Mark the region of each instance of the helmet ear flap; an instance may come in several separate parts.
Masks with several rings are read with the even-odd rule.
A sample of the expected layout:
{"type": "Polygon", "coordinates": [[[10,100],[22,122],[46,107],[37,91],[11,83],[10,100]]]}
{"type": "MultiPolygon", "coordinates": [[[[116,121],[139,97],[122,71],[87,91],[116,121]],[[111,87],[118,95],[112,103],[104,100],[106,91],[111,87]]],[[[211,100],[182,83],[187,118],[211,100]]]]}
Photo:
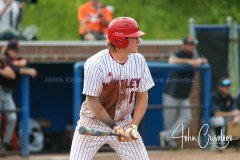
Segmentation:
{"type": "Polygon", "coordinates": [[[126,38],[127,37],[122,37],[122,47],[125,48],[127,47],[129,42],[128,41],[126,38]]]}
{"type": "Polygon", "coordinates": [[[117,39],[115,39],[117,46],[121,46],[122,44],[121,40],[117,39]]]}
{"type": "Polygon", "coordinates": [[[128,42],[126,38],[124,37],[118,37],[117,39],[117,37],[113,40],[115,41],[114,45],[117,47],[124,48],[128,46],[128,42]]]}

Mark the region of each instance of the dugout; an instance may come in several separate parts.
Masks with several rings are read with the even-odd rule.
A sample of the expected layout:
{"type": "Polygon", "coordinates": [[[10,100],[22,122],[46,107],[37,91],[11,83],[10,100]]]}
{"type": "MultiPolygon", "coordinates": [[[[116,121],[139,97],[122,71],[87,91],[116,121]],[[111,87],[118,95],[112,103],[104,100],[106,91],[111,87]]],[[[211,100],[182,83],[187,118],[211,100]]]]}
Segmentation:
{"type": "MultiPolygon", "coordinates": [[[[73,63],[31,63],[30,66],[36,68],[40,74],[34,79],[29,77],[25,78],[23,76],[22,82],[18,86],[14,92],[13,96],[17,106],[23,107],[24,105],[26,106],[24,110],[25,116],[30,117],[38,121],[42,127],[44,134],[45,141],[44,148],[44,152],[53,152],[64,151],[68,150],[70,146],[69,137],[69,126],[71,126],[72,120],[72,71],[73,63]],[[22,89],[21,90],[23,82],[27,87],[24,92],[22,89]],[[23,101],[22,95],[26,96],[23,101]]],[[[29,153],[26,146],[29,141],[27,134],[29,134],[28,129],[28,120],[25,120],[23,127],[27,127],[24,134],[25,141],[23,146],[24,151],[23,155],[28,155],[29,153]]],[[[18,118],[21,119],[21,117],[18,118]]]]}

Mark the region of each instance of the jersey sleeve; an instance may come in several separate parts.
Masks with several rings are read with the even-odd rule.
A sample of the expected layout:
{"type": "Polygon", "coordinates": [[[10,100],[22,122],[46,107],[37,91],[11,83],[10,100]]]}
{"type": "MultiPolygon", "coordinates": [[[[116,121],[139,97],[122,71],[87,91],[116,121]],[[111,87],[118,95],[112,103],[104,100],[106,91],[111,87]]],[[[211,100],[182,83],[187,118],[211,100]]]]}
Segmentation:
{"type": "Polygon", "coordinates": [[[8,66],[11,67],[11,68],[14,72],[15,74],[20,75],[20,68],[14,65],[12,61],[10,60],[8,60],[8,66]]]}
{"type": "Polygon", "coordinates": [[[94,63],[95,64],[86,64],[85,62],[84,69],[84,76],[83,91],[82,93],[86,95],[98,97],[100,96],[102,89],[102,72],[98,64],[94,63]]]}
{"type": "Polygon", "coordinates": [[[155,85],[152,77],[146,62],[144,58],[142,59],[144,60],[143,63],[144,69],[142,78],[141,79],[140,84],[138,90],[138,92],[143,92],[147,91],[155,85]]]}

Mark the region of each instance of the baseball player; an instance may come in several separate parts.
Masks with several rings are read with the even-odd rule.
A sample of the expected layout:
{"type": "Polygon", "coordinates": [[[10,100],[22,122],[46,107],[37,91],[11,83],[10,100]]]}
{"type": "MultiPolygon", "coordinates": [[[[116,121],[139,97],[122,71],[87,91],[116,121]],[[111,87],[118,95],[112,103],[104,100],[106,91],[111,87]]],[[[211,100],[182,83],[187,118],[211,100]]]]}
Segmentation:
{"type": "Polygon", "coordinates": [[[127,17],[120,17],[111,21],[108,27],[108,48],[101,51],[89,58],[84,65],[84,83],[83,92],[86,96],[86,101],[83,102],[80,114],[80,119],[75,131],[71,147],[70,160],[91,160],[99,149],[99,148],[105,144],[109,144],[118,154],[122,159],[129,160],[145,160],[149,159],[146,149],[140,136],[138,130],[138,126],[146,111],[148,102],[148,90],[154,86],[153,80],[144,58],[138,51],[139,37],[146,34],[139,30],[137,22],[133,18],[127,17]],[[83,125],[90,127],[110,131],[120,134],[122,136],[92,136],[79,134],[78,128],[83,125]],[[130,115],[133,111],[133,117],[130,115]]]}
{"type": "MultiPolygon", "coordinates": [[[[37,76],[37,72],[35,69],[27,67],[26,66],[27,61],[24,59],[20,59],[19,55],[20,51],[19,44],[17,40],[12,40],[8,42],[7,47],[1,52],[3,52],[1,56],[4,56],[3,60],[1,64],[0,75],[0,109],[15,110],[16,108],[15,104],[12,97],[12,93],[16,85],[20,79],[21,74],[22,75],[30,75],[31,77],[35,77],[37,76]]],[[[11,145],[10,143],[12,134],[14,130],[16,124],[17,118],[17,114],[14,112],[6,112],[7,122],[6,133],[1,143],[0,148],[1,152],[4,152],[11,149],[11,145]]],[[[0,125],[1,123],[1,113],[0,115],[0,125]]]]}

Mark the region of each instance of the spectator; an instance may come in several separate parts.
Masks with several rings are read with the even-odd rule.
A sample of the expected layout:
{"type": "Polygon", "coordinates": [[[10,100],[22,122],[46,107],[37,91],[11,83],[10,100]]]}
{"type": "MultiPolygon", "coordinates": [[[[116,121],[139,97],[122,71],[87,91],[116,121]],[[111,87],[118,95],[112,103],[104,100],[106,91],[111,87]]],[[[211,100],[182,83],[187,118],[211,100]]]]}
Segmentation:
{"type": "MultiPolygon", "coordinates": [[[[175,72],[171,73],[164,91],[163,98],[163,103],[165,108],[164,111],[164,131],[160,132],[161,147],[168,147],[175,148],[177,147],[176,143],[172,138],[173,131],[181,124],[183,123],[184,129],[190,124],[192,116],[191,115],[190,102],[189,97],[192,85],[193,84],[194,72],[183,71],[181,72],[175,72]]],[[[169,59],[169,63],[174,64],[186,64],[190,65],[194,67],[198,67],[202,64],[208,61],[204,58],[200,58],[196,50],[196,46],[197,42],[192,36],[188,36],[183,39],[183,44],[181,49],[172,55],[169,59]]],[[[181,130],[176,130],[173,136],[178,136],[181,134],[181,130]]]]}
{"type": "MultiPolygon", "coordinates": [[[[0,109],[15,110],[16,108],[12,96],[12,92],[15,86],[20,78],[20,75],[29,75],[32,77],[36,77],[37,73],[36,69],[26,67],[27,63],[26,59],[21,59],[19,56],[19,45],[17,41],[15,40],[10,40],[6,48],[3,53],[4,55],[4,61],[3,66],[0,67],[4,68],[0,70],[0,109]]],[[[15,127],[17,118],[17,116],[15,112],[6,112],[7,120],[7,125],[5,137],[3,139],[3,145],[1,146],[2,152],[10,149],[10,144],[11,136],[15,127]]]]}
{"type": "Polygon", "coordinates": [[[9,40],[13,39],[30,40],[36,39],[37,26],[32,25],[28,27],[22,32],[20,31],[20,27],[19,27],[23,18],[23,14],[24,4],[23,2],[19,2],[12,0],[0,0],[0,40],[9,40]]]}
{"type": "Polygon", "coordinates": [[[240,93],[239,93],[236,100],[237,100],[237,106],[240,111],[240,93]]]}
{"type": "Polygon", "coordinates": [[[99,0],[88,0],[90,1],[80,6],[78,10],[78,20],[80,24],[79,31],[80,39],[83,40],[104,40],[106,39],[106,35],[107,29],[109,23],[112,19],[112,13],[111,9],[110,9],[101,3],[100,4],[99,0]]]}
{"type": "MultiPolygon", "coordinates": [[[[212,118],[210,120],[210,124],[213,129],[214,127],[215,133],[218,137],[221,133],[221,129],[224,135],[225,132],[226,134],[226,126],[230,124],[233,125],[235,125],[240,122],[239,111],[232,96],[230,92],[231,84],[231,80],[227,78],[223,78],[219,80],[218,84],[217,91],[212,94],[211,97],[211,114],[212,118]]],[[[216,144],[219,145],[223,143],[224,142],[216,144]]]]}

